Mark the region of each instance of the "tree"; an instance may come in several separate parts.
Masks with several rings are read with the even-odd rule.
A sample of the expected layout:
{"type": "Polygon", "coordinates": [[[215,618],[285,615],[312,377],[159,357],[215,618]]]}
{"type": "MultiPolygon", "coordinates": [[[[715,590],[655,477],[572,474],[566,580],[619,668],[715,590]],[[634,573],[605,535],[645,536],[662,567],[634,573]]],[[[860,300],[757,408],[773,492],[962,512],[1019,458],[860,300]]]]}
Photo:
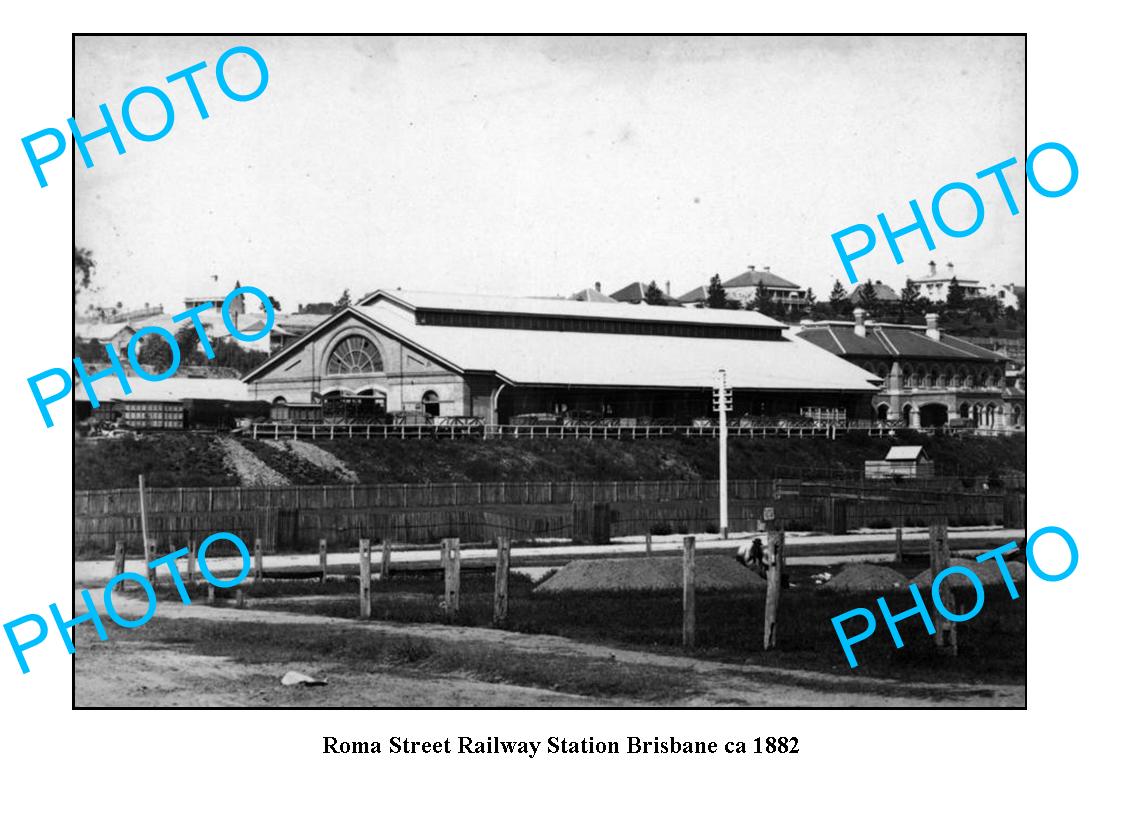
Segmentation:
{"type": "Polygon", "coordinates": [[[837,316],[843,316],[850,310],[850,301],[845,289],[840,282],[836,279],[829,296],[831,311],[837,316]]]}
{"type": "Polygon", "coordinates": [[[645,288],[643,295],[643,301],[649,305],[654,305],[663,306],[667,305],[666,297],[653,279],[645,288]]]}
{"type": "Polygon", "coordinates": [[[207,363],[211,366],[232,368],[244,375],[263,364],[269,358],[269,353],[265,351],[245,348],[233,341],[223,338],[214,342],[215,359],[207,363]]]}
{"type": "Polygon", "coordinates": [[[90,291],[97,262],[93,261],[91,250],[79,248],[75,245],[73,251],[74,291],[73,289],[74,306],[76,311],[79,292],[90,291]]]}
{"type": "Polygon", "coordinates": [[[948,309],[959,309],[963,308],[966,302],[966,296],[964,291],[958,282],[956,277],[953,276],[949,284],[946,300],[946,305],[948,309]]]}
{"type": "Polygon", "coordinates": [[[710,280],[706,290],[706,305],[710,308],[728,308],[728,297],[719,276],[715,274],[710,280]]]}
{"type": "Polygon", "coordinates": [[[200,346],[198,335],[193,324],[190,323],[181,327],[175,334],[175,340],[180,353],[180,366],[186,366],[205,365],[208,361],[200,346]]]}
{"type": "Polygon", "coordinates": [[[871,315],[877,308],[879,303],[876,289],[871,280],[867,279],[867,281],[858,288],[858,304],[871,315]]]}
{"type": "Polygon", "coordinates": [[[349,289],[345,289],[340,297],[334,305],[332,311],[333,314],[340,312],[347,308],[351,305],[351,298],[349,293],[349,289]]]}
{"type": "MultiPolygon", "coordinates": [[[[165,339],[161,335],[154,334],[148,336],[141,344],[136,358],[148,374],[161,374],[165,372],[171,367],[172,359],[171,349],[165,339]]],[[[193,327],[188,326],[192,331],[194,333],[193,327]]]]}
{"type": "Polygon", "coordinates": [[[803,312],[809,317],[814,317],[817,305],[817,298],[812,289],[809,287],[806,292],[803,304],[802,314],[803,312]]]}
{"type": "Polygon", "coordinates": [[[760,281],[755,289],[753,308],[762,315],[771,316],[777,311],[777,304],[774,303],[771,292],[760,281]]]}
{"type": "Polygon", "coordinates": [[[913,313],[917,312],[919,307],[920,293],[918,285],[910,279],[906,279],[906,285],[900,290],[900,307],[905,314],[913,313]]]}

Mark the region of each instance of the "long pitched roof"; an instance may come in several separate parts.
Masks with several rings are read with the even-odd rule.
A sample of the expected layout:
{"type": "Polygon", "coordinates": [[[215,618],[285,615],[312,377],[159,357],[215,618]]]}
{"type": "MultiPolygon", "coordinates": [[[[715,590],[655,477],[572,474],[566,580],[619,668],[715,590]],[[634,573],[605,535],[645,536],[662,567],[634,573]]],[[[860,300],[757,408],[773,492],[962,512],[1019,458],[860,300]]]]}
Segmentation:
{"type": "MultiPolygon", "coordinates": [[[[875,293],[875,300],[885,302],[895,302],[900,300],[899,294],[889,286],[880,282],[876,282],[873,286],[875,293]]],[[[860,284],[853,289],[850,295],[850,301],[856,303],[860,302],[862,289],[865,284],[860,284]]]]}
{"type": "Polygon", "coordinates": [[[753,311],[737,310],[673,309],[659,307],[623,308],[621,303],[595,303],[555,298],[542,298],[460,293],[445,293],[409,290],[378,290],[362,300],[357,306],[368,306],[380,301],[394,302],[409,310],[420,309],[427,310],[597,318],[643,322],[682,323],[735,326],[786,328],[786,324],[753,311]]]}
{"type": "MultiPolygon", "coordinates": [[[[731,387],[759,390],[792,390],[874,392],[869,373],[796,337],[777,340],[747,340],[585,331],[548,331],[528,329],[472,328],[417,323],[409,307],[448,302],[444,297],[420,297],[395,291],[391,297],[374,298],[371,304],[348,308],[281,352],[243,379],[254,381],[318,335],[350,317],[419,350],[458,372],[492,372],[507,382],[519,385],[563,385],[654,388],[712,388],[716,370],[724,366],[731,387]]],[[[698,322],[773,325],[774,321],[745,312],[651,308],[634,309],[556,300],[552,306],[608,310],[614,315],[642,312],[646,319],[662,321],[667,313],[680,317],[697,312],[698,322]]],[[[483,296],[462,296],[469,305],[498,304],[483,296]]],[[[506,304],[520,313],[527,305],[506,304]]]]}
{"type": "Polygon", "coordinates": [[[801,289],[799,285],[770,272],[755,270],[750,270],[731,278],[723,283],[725,288],[734,288],[755,287],[762,283],[766,287],[772,288],[801,289]]]}
{"type": "Polygon", "coordinates": [[[604,303],[614,303],[617,301],[597,289],[591,287],[587,287],[571,295],[570,299],[578,301],[604,303]]]}
{"type": "Polygon", "coordinates": [[[123,330],[127,329],[135,331],[127,322],[117,322],[113,323],[99,323],[77,324],[75,333],[77,337],[89,340],[106,341],[111,339],[123,330]]]}
{"type": "MultiPolygon", "coordinates": [[[[649,285],[639,281],[634,281],[611,295],[612,300],[618,302],[636,304],[645,301],[649,285]]],[[[664,291],[663,296],[666,305],[677,305],[679,300],[670,296],[664,291]]]]}
{"type": "Polygon", "coordinates": [[[855,334],[852,323],[835,321],[803,325],[798,334],[803,339],[835,354],[844,356],[917,357],[965,361],[972,360],[999,362],[1007,360],[1004,355],[984,348],[941,331],[939,341],[927,336],[926,328],[868,323],[865,337],[855,334]]]}
{"type": "MultiPolygon", "coordinates": [[[[126,395],[117,377],[108,376],[98,380],[92,385],[99,402],[118,401],[177,401],[187,399],[206,399],[230,401],[249,400],[248,392],[244,381],[236,378],[213,378],[173,377],[157,382],[147,381],[137,377],[129,377],[128,381],[131,391],[126,395]]],[[[74,388],[75,401],[91,401],[80,381],[74,388]]]]}

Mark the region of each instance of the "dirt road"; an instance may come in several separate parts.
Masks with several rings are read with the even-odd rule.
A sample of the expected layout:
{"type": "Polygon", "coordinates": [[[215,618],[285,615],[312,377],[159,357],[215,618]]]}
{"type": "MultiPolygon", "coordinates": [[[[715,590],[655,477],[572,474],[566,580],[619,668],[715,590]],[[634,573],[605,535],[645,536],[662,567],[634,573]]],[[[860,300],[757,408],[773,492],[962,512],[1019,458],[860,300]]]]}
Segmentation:
{"type": "MultiPolygon", "coordinates": [[[[243,660],[236,645],[226,654],[212,636],[201,654],[199,640],[218,630],[213,624],[264,625],[262,639],[282,638],[287,630],[322,631],[325,638],[391,637],[428,650],[476,650],[523,659],[575,662],[581,670],[632,670],[688,680],[689,691],[654,703],[665,706],[903,706],[987,706],[1022,707],[1025,703],[1025,686],[908,683],[866,678],[858,680],[823,673],[729,664],[579,642],[560,637],[465,627],[361,621],[251,608],[239,609],[163,602],[149,625],[156,638],[113,629],[110,641],[100,642],[85,633],[75,657],[76,706],[357,706],[629,706],[654,704],[625,696],[561,694],[548,687],[529,687],[475,676],[465,671],[437,671],[389,663],[326,659],[298,651],[284,661],[243,660]],[[329,680],[325,687],[282,687],[278,678],[291,669],[329,680]],[[176,624],[175,636],[160,640],[158,626],[176,624]]],[[[144,611],[137,600],[123,597],[117,609],[132,618],[144,611]]]]}

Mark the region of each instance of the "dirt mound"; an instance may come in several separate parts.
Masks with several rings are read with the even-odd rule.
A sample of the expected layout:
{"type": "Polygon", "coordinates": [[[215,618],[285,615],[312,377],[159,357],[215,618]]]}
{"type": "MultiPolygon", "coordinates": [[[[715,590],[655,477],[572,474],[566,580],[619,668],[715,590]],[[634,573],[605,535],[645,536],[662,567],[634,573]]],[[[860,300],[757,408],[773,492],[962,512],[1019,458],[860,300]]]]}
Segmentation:
{"type": "MultiPolygon", "coordinates": [[[[671,557],[652,557],[648,558],[620,558],[571,561],[533,590],[546,593],[607,591],[611,592],[671,590],[682,587],[682,559],[671,557]]],[[[767,582],[729,556],[697,556],[695,566],[695,586],[697,590],[763,588],[767,582]]]]}
{"type": "MultiPolygon", "coordinates": [[[[973,560],[954,558],[949,560],[949,566],[964,566],[974,572],[984,586],[1004,585],[1005,581],[995,561],[991,559],[981,563],[973,560]]],[[[1014,582],[1024,582],[1026,575],[1025,565],[1019,562],[1007,561],[1007,568],[1014,582]]],[[[958,573],[953,573],[941,583],[952,588],[969,588],[971,584],[968,578],[958,573]]],[[[910,581],[921,587],[931,586],[932,581],[932,574],[930,568],[917,575],[910,581]]]]}
{"type": "Polygon", "coordinates": [[[846,592],[885,591],[905,588],[908,582],[904,575],[890,568],[878,565],[861,563],[847,566],[834,577],[820,587],[826,590],[846,592]]]}

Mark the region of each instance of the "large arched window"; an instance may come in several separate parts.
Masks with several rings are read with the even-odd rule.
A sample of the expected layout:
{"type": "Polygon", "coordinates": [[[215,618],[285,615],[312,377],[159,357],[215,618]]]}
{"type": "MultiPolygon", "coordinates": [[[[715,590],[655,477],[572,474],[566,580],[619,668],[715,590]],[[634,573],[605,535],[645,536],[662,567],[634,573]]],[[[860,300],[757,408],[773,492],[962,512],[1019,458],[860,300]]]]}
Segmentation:
{"type": "Polygon", "coordinates": [[[426,414],[430,416],[440,416],[440,403],[439,396],[433,391],[426,391],[422,398],[422,405],[426,414]]]}
{"type": "Polygon", "coordinates": [[[329,355],[327,370],[329,374],[340,375],[359,374],[381,372],[383,368],[381,356],[377,348],[372,341],[362,335],[351,335],[338,342],[329,355]]]}

